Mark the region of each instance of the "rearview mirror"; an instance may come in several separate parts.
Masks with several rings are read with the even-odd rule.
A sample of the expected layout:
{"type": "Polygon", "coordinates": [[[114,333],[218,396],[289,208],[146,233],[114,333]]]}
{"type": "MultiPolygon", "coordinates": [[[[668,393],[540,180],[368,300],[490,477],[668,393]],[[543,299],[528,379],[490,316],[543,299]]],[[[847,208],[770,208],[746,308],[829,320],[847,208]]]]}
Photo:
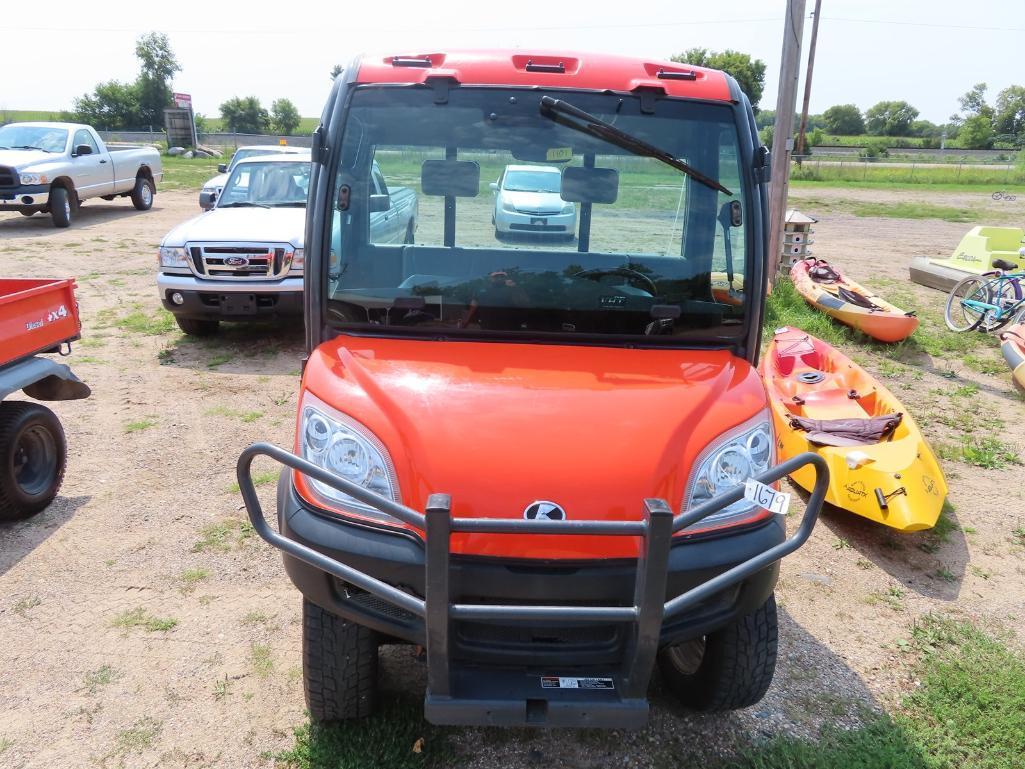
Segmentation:
{"type": "Polygon", "coordinates": [[[217,166],[218,173],[226,173],[228,169],[227,164],[222,163],[217,166]]]}
{"type": "Polygon", "coordinates": [[[570,202],[610,204],[615,203],[618,197],[618,170],[605,168],[567,167],[562,171],[561,199],[570,202]]]}
{"type": "Polygon", "coordinates": [[[390,199],[390,195],[386,194],[371,194],[369,197],[369,210],[371,213],[376,212],[381,212],[389,210],[391,206],[390,199]]]}
{"type": "Polygon", "coordinates": [[[422,164],[421,175],[421,187],[423,194],[450,197],[475,197],[479,194],[480,180],[480,168],[478,163],[470,161],[446,160],[427,160],[422,164]]]}
{"type": "Polygon", "coordinates": [[[76,156],[83,156],[92,154],[92,147],[87,144],[81,144],[76,146],[73,154],[76,156]]]}

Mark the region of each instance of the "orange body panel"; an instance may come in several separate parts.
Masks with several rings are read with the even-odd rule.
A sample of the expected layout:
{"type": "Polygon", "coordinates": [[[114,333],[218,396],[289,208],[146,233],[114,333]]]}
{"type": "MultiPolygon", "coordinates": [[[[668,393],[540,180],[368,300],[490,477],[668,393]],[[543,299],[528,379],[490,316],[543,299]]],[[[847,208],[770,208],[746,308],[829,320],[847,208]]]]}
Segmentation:
{"type": "Polygon", "coordinates": [[[1011,370],[1013,382],[1020,388],[1025,389],[1025,323],[1014,325],[1005,330],[1001,335],[1001,348],[1002,354],[1011,370]]]}
{"type": "Polygon", "coordinates": [[[0,279],[0,365],[50,349],[79,336],[81,328],[74,292],[75,284],[74,279],[0,279]]]}
{"type": "MultiPolygon", "coordinates": [[[[766,397],[758,376],[748,363],[724,351],[658,350],[476,342],[450,342],[341,336],[315,349],[306,366],[302,388],[368,427],[387,447],[396,470],[403,504],[422,511],[430,493],[450,493],[455,517],[522,518],[525,508],[538,499],[558,502],[574,520],[638,520],[644,497],[660,497],[679,510],[696,457],[719,435],[766,409],[766,397]]],[[[452,552],[518,558],[556,559],[637,557],[637,541],[628,537],[463,534],[452,536],[452,552]]],[[[295,487],[308,501],[318,499],[299,476],[295,487]]]]}
{"type": "Polygon", "coordinates": [[[833,284],[815,283],[807,272],[814,263],[814,258],[797,261],[791,269],[791,278],[796,289],[809,304],[848,326],[855,328],[880,341],[890,343],[900,341],[911,335],[918,326],[918,318],[891,304],[859,284],[841,275],[841,279],[833,284]],[[882,310],[873,310],[847,302],[837,296],[837,286],[863,295],[882,310]]]}

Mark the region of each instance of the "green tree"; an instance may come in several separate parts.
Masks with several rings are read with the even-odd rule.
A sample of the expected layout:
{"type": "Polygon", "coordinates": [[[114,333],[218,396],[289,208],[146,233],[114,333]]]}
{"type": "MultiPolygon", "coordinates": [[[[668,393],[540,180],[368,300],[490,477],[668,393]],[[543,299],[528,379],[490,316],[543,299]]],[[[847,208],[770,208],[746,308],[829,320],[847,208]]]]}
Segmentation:
{"type": "Polygon", "coordinates": [[[673,61],[721,70],[728,73],[736,79],[741,89],[748,97],[756,114],[758,110],[758,105],[764,89],[766,63],[759,59],[752,59],[750,55],[729,49],[720,52],[710,51],[704,48],[691,48],[683,53],[672,57],[673,61]]]}
{"type": "Polygon", "coordinates": [[[172,97],[171,82],[175,73],[181,71],[181,67],[172,50],[167,35],[160,32],[151,32],[138,38],[135,51],[140,63],[141,72],[136,82],[139,96],[139,119],[143,125],[164,125],[163,109],[171,105],[172,97]]]}
{"type": "Polygon", "coordinates": [[[986,103],[985,96],[987,85],[986,83],[977,83],[967,92],[959,98],[960,111],[967,117],[977,116],[981,115],[992,119],[993,113],[993,108],[986,103]]]}
{"type": "Polygon", "coordinates": [[[865,123],[859,108],[853,104],[833,105],[823,113],[823,126],[828,133],[848,136],[865,134],[865,123]]]}
{"type": "Polygon", "coordinates": [[[339,64],[335,64],[332,68],[330,75],[332,82],[343,72],[343,67],[339,64]]]}
{"type": "Polygon", "coordinates": [[[233,97],[220,105],[220,110],[225,129],[232,132],[254,134],[265,133],[270,130],[270,117],[266,109],[262,107],[257,97],[250,96],[248,97],[233,97]]]}
{"type": "Polygon", "coordinates": [[[881,101],[865,112],[865,121],[867,133],[878,136],[907,136],[912,123],[919,116],[919,111],[905,101],[881,101]]]}
{"type": "Polygon", "coordinates": [[[969,149],[987,149],[991,147],[993,142],[993,128],[992,121],[988,116],[981,114],[976,114],[964,120],[958,137],[962,147],[969,149]]]}
{"type": "Polygon", "coordinates": [[[282,98],[274,101],[271,107],[271,120],[273,128],[276,132],[282,135],[289,135],[294,133],[301,123],[301,118],[297,109],[293,103],[287,98],[282,98]]]}
{"type": "Polygon", "coordinates": [[[92,94],[86,94],[74,100],[74,114],[71,118],[76,122],[87,123],[100,130],[115,130],[136,129],[141,127],[138,85],[111,80],[97,85],[92,94]]]}
{"type": "Polygon", "coordinates": [[[994,131],[1002,137],[1006,137],[1018,146],[1025,145],[1025,87],[1013,85],[1000,92],[997,96],[993,124],[994,131]]]}

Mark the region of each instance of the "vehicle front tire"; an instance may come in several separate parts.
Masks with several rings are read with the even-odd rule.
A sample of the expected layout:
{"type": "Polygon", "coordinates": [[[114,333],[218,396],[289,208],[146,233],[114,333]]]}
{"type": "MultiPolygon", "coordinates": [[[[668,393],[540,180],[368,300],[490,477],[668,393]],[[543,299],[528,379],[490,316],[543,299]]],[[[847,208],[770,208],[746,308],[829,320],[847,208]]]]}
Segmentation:
{"type": "Polygon", "coordinates": [[[774,596],[755,611],[704,637],[661,649],[658,656],[659,667],[669,689],[682,704],[692,709],[709,712],[720,712],[748,707],[760,701],[771,684],[776,664],[778,644],[778,622],[774,596]]]}
{"type": "Polygon", "coordinates": [[[193,336],[202,337],[211,336],[217,333],[219,328],[219,321],[203,319],[187,318],[175,316],[175,320],[181,331],[188,335],[193,336]]]}
{"type": "Polygon", "coordinates": [[[144,177],[140,176],[136,180],[135,186],[131,194],[131,199],[134,206],[137,210],[148,210],[152,207],[154,196],[154,190],[152,181],[144,177]]]}
{"type": "Polygon", "coordinates": [[[49,200],[49,204],[51,216],[54,226],[61,228],[65,228],[71,225],[72,217],[72,205],[70,196],[67,189],[63,187],[54,187],[51,192],[49,200]]]}
{"type": "Polygon", "coordinates": [[[341,721],[369,716],[374,710],[377,698],[378,638],[374,631],[336,616],[304,598],[303,603],[303,664],[305,697],[312,719],[320,723],[341,721]]]}
{"type": "Polygon", "coordinates": [[[24,402],[0,402],[0,520],[10,520],[35,514],[46,508],[56,496],[61,486],[65,470],[67,453],[65,435],[57,416],[49,409],[39,404],[24,402]]]}

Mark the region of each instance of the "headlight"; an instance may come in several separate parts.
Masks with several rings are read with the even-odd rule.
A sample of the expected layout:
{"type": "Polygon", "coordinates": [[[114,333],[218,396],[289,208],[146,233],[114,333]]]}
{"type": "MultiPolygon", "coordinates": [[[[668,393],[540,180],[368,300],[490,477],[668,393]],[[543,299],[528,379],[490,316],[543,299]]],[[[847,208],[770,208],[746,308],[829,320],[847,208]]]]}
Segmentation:
{"type": "Polygon", "coordinates": [[[23,185],[32,185],[47,184],[47,176],[38,174],[28,173],[22,173],[20,176],[20,183],[23,185]]]}
{"type": "MultiPolygon", "coordinates": [[[[774,438],[768,413],[762,413],[723,436],[703,453],[697,463],[697,468],[688,485],[688,493],[684,500],[685,509],[691,508],[741,484],[746,480],[765,471],[772,466],[774,458],[774,438]]],[[[751,513],[761,509],[744,498],[703,519],[684,531],[691,531],[725,527],[743,522],[751,517],[751,513]]]]}
{"type": "Polygon", "coordinates": [[[160,247],[159,252],[160,267],[164,267],[189,268],[188,256],[186,250],[181,247],[160,247]]]}
{"type": "Polygon", "coordinates": [[[294,250],[291,262],[290,271],[302,273],[304,267],[304,248],[298,248],[294,250]]]}
{"type": "MultiPolygon", "coordinates": [[[[301,454],[307,460],[379,495],[399,501],[398,486],[394,468],[382,443],[364,426],[331,408],[311,394],[305,393],[302,406],[299,438],[301,454]]],[[[318,494],[345,510],[381,520],[395,521],[391,517],[332,487],[312,479],[307,480],[318,494]]]]}
{"type": "Polygon", "coordinates": [[[511,202],[507,199],[503,199],[501,206],[502,210],[509,213],[517,213],[517,210],[511,202]]]}
{"type": "Polygon", "coordinates": [[[564,203],[562,208],[561,213],[565,215],[574,213],[575,208],[572,202],[564,203]]]}

